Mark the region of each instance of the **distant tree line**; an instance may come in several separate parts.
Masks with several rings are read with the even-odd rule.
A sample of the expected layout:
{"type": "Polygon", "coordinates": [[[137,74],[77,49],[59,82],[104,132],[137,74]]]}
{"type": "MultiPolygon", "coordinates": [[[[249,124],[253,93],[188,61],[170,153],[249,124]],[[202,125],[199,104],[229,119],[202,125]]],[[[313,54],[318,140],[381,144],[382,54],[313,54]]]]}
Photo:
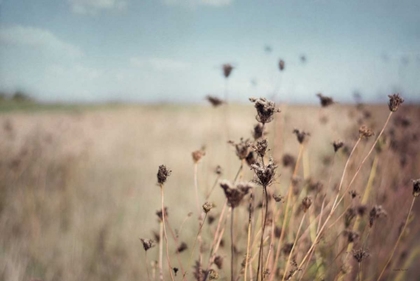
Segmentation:
{"type": "Polygon", "coordinates": [[[29,94],[23,91],[19,90],[12,93],[0,92],[0,102],[10,101],[17,102],[33,102],[34,100],[29,94]]]}

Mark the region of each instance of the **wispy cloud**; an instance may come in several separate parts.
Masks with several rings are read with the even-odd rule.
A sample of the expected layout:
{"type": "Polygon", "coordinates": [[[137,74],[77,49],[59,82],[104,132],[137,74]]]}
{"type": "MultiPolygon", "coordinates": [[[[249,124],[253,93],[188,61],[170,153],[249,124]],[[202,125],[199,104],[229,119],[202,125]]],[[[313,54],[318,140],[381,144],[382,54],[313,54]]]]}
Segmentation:
{"type": "Polygon", "coordinates": [[[200,5],[207,6],[220,7],[227,6],[233,3],[233,0],[164,0],[164,4],[165,3],[169,5],[179,5],[191,7],[195,7],[200,5]]]}
{"type": "Polygon", "coordinates": [[[150,58],[144,58],[134,57],[130,59],[131,66],[132,65],[137,67],[146,68],[150,68],[154,70],[161,71],[179,71],[187,69],[190,67],[190,64],[186,62],[178,60],[165,58],[156,58],[158,57],[150,58]]]}
{"type": "Polygon", "coordinates": [[[65,42],[60,39],[49,31],[44,29],[28,26],[15,25],[15,26],[4,27],[0,28],[0,44],[4,45],[8,45],[24,47],[28,47],[37,49],[51,53],[58,54],[63,54],[67,56],[74,57],[79,57],[83,55],[83,53],[80,48],[74,45],[65,42]]]}
{"type": "Polygon", "coordinates": [[[126,8],[128,1],[126,0],[68,0],[69,3],[73,12],[79,14],[95,14],[102,10],[121,10],[126,8]]]}

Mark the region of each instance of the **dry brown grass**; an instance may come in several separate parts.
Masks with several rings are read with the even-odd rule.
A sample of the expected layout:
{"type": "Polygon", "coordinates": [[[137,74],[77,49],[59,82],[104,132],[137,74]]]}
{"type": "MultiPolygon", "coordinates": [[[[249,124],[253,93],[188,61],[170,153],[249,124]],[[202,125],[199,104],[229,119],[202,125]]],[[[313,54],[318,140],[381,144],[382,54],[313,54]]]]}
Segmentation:
{"type": "MultiPolygon", "coordinates": [[[[35,277],[44,280],[147,280],[145,254],[139,238],[153,238],[152,231],[160,231],[155,211],[160,209],[160,188],[155,182],[158,165],[164,164],[173,171],[165,186],[165,205],[169,207],[169,222],[173,231],[180,231],[179,242],[186,242],[191,249],[199,228],[196,211],[196,197],[194,188],[194,163],[190,154],[204,145],[206,154],[199,162],[197,171],[200,203],[204,203],[206,191],[210,190],[216,180],[215,167],[220,164],[224,170],[222,178],[233,180],[240,165],[232,146],[224,138],[224,109],[207,106],[133,106],[73,113],[10,113],[0,116],[1,131],[0,148],[0,280],[30,280],[35,277]]],[[[420,177],[420,124],[420,108],[413,106],[405,106],[395,113],[385,131],[386,141],[381,152],[375,150],[362,169],[352,188],[359,194],[355,199],[346,196],[332,221],[339,220],[332,228],[326,230],[306,272],[304,280],[323,273],[326,280],[333,280],[338,273],[348,250],[342,234],[344,225],[339,215],[344,213],[347,207],[362,202],[364,191],[368,186],[370,193],[366,200],[369,212],[372,205],[382,205],[388,214],[387,219],[378,219],[370,232],[366,230],[359,234],[370,254],[362,268],[363,278],[375,280],[398,237],[398,229],[405,220],[412,197],[410,180],[420,177]]],[[[303,151],[297,174],[302,180],[299,186],[300,190],[306,190],[305,180],[320,181],[324,186],[322,192],[307,191],[314,201],[299,231],[310,242],[309,220],[320,213],[323,195],[330,200],[336,192],[335,186],[339,182],[347,155],[358,138],[359,119],[378,134],[389,112],[386,104],[357,110],[352,106],[336,104],[327,108],[300,106],[279,105],[281,112],[272,123],[266,125],[270,154],[278,164],[277,177],[270,189],[272,193],[284,195],[291,181],[292,169],[282,166],[282,156],[287,153],[297,157],[300,146],[292,132],[295,127],[311,133],[303,151]],[[342,139],[347,147],[338,152],[333,163],[333,140],[342,139]],[[371,117],[367,119],[363,110],[370,113],[371,117]]],[[[420,273],[414,265],[420,261],[420,252],[416,242],[419,232],[419,225],[412,222],[408,227],[410,231],[401,241],[392,263],[383,280],[414,280],[420,273]]],[[[242,137],[250,138],[255,119],[255,111],[252,105],[229,106],[229,137],[236,142],[242,137]]],[[[236,277],[246,248],[248,216],[245,210],[235,210],[235,238],[238,248],[236,277]]],[[[350,163],[344,186],[348,183],[372,144],[373,138],[361,142],[350,163]]],[[[225,231],[226,241],[219,254],[225,258],[224,268],[218,273],[222,280],[231,276],[228,261],[230,256],[229,231],[225,231]]],[[[217,205],[209,214],[220,214],[225,200],[223,191],[217,185],[209,200],[217,205]]],[[[291,214],[295,220],[283,239],[288,243],[293,242],[302,217],[295,208],[291,214]]],[[[188,274],[187,280],[192,280],[192,264],[188,264],[190,254],[189,250],[178,254],[188,274]]],[[[215,224],[203,227],[203,237],[205,248],[210,246],[215,224]]],[[[172,264],[179,265],[174,253],[177,247],[168,229],[169,250],[172,264]]],[[[295,251],[298,264],[308,248],[307,242],[296,245],[295,251]]],[[[352,280],[357,274],[357,264],[348,259],[353,268],[346,277],[352,280]]],[[[149,262],[157,259],[158,250],[156,246],[148,251],[149,262]]],[[[244,180],[252,180],[252,173],[246,165],[241,175],[244,180]]],[[[257,203],[261,197],[260,187],[254,190],[257,203]]],[[[419,210],[418,203],[413,210],[415,220],[419,210]]],[[[281,255],[281,265],[284,265],[287,255],[281,255]]],[[[165,269],[165,280],[169,280],[169,274],[165,269]]],[[[176,280],[182,280],[182,274],[178,273],[176,280]]]]}

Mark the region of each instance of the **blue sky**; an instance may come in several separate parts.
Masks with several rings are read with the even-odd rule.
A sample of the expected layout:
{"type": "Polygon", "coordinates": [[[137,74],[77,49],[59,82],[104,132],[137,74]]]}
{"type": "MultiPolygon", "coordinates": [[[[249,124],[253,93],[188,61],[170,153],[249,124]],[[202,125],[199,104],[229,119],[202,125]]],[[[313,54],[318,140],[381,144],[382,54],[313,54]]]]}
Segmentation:
{"type": "Polygon", "coordinates": [[[221,68],[225,62],[236,66],[228,80],[229,96],[236,101],[244,101],[251,96],[273,97],[274,92],[279,100],[287,102],[317,102],[315,94],[321,92],[342,102],[351,101],[354,92],[361,93],[365,101],[380,101],[393,91],[399,91],[407,100],[420,101],[420,0],[355,0],[351,1],[327,0],[279,0],[275,1],[235,0],[0,0],[0,90],[8,92],[22,90],[43,101],[96,102],[101,101],[180,102],[200,102],[208,94],[223,97],[225,83],[221,68]],[[285,70],[281,73],[277,67],[279,58],[285,61],[285,70]],[[301,61],[302,54],[307,58],[306,62],[301,61]],[[270,45],[271,53],[264,50],[270,45]]]}

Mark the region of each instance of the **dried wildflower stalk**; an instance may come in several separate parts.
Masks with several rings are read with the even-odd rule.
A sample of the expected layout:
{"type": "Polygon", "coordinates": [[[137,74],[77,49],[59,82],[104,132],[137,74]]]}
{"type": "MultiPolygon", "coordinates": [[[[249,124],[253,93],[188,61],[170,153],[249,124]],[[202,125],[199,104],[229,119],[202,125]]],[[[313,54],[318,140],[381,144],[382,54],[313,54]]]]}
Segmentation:
{"type": "Polygon", "coordinates": [[[224,181],[220,183],[221,188],[223,189],[227,199],[228,203],[231,208],[231,223],[230,227],[231,249],[231,280],[234,281],[234,240],[233,236],[234,228],[233,230],[234,220],[234,210],[241,202],[244,197],[252,188],[251,184],[245,183],[238,183],[234,188],[231,183],[227,181],[224,181]]]}
{"type": "MultiPolygon", "coordinates": [[[[266,166],[264,163],[264,157],[267,150],[267,141],[264,139],[257,141],[253,148],[256,153],[260,156],[261,162],[256,162],[250,165],[251,169],[254,171],[255,177],[254,181],[263,187],[263,192],[262,225],[260,241],[259,253],[258,257],[257,278],[264,279],[264,272],[265,274],[263,259],[263,247],[265,227],[266,227],[268,214],[268,205],[269,195],[267,189],[268,186],[273,182],[275,174],[275,170],[277,167],[271,158],[266,166]]],[[[256,119],[261,125],[261,137],[264,133],[264,128],[265,124],[271,122],[274,118],[274,114],[280,111],[275,106],[274,102],[269,101],[264,98],[250,98],[249,100],[254,103],[257,112],[256,119]]],[[[248,260],[246,258],[245,263],[245,267],[247,267],[248,260]]]]}
{"type": "Polygon", "coordinates": [[[150,281],[151,281],[149,269],[149,264],[148,260],[147,251],[151,248],[155,246],[155,242],[154,241],[150,239],[146,239],[140,238],[141,241],[144,249],[145,251],[146,268],[148,279],[150,281]]]}
{"type": "MultiPolygon", "coordinates": [[[[160,238],[162,238],[162,233],[165,240],[166,248],[166,256],[170,274],[172,281],[174,281],[174,277],[173,275],[172,268],[169,256],[169,249],[167,236],[166,229],[166,220],[165,216],[167,212],[166,208],[164,206],[164,184],[171,173],[171,170],[168,170],[165,165],[161,165],[158,170],[157,177],[161,192],[161,217],[160,238]]],[[[163,239],[160,239],[159,243],[160,249],[159,254],[160,252],[159,258],[160,280],[163,281],[163,266],[162,257],[163,239]]]]}

